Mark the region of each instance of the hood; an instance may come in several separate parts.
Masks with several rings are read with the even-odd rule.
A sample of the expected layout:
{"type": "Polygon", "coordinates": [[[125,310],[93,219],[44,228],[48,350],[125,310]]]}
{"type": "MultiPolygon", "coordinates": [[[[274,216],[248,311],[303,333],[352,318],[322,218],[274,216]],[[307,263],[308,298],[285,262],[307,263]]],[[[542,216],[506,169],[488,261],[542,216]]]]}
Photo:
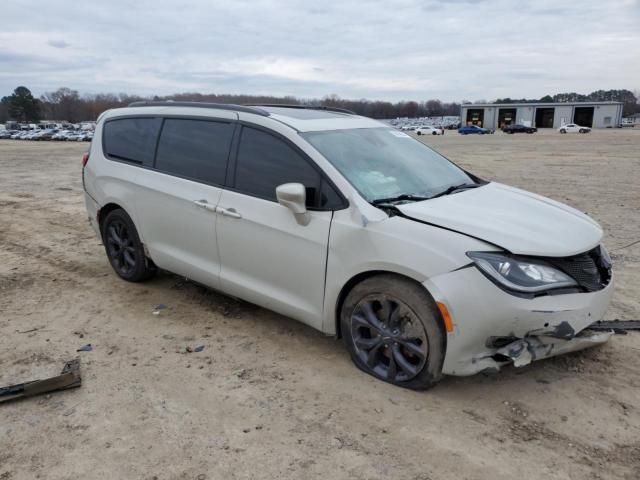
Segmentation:
{"type": "Polygon", "coordinates": [[[590,218],[577,210],[558,202],[523,190],[492,182],[483,186],[430,200],[400,205],[397,208],[408,217],[469,235],[496,245],[513,253],[525,255],[559,257],[570,256],[590,250],[599,244],[602,236],[602,231],[598,224],[590,218]]]}

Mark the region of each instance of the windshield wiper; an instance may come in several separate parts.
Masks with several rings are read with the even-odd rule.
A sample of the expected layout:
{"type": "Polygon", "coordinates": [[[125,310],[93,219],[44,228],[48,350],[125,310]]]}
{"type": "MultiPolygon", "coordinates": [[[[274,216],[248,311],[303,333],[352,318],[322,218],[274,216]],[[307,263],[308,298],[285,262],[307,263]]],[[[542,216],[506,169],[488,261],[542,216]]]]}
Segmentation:
{"type": "Polygon", "coordinates": [[[463,184],[451,186],[445,190],[428,198],[431,199],[436,198],[454,193],[458,191],[463,190],[480,187],[482,184],[473,183],[475,184],[467,183],[463,183],[463,184]]]}
{"type": "Polygon", "coordinates": [[[401,194],[394,197],[382,198],[373,200],[371,203],[375,205],[386,204],[390,204],[401,201],[419,201],[428,200],[430,197],[412,194],[401,194]]]}

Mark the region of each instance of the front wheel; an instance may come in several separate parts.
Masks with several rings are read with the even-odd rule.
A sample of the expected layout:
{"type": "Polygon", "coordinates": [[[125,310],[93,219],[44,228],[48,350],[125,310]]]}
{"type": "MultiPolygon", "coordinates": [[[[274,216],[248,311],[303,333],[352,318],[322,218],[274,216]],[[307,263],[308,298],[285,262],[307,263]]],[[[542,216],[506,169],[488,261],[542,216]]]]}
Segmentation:
{"type": "Polygon", "coordinates": [[[102,237],[107,256],[113,269],[122,279],[133,282],[139,282],[149,279],[157,272],[157,268],[150,259],[146,257],[144,249],[132,220],[128,214],[122,209],[117,209],[108,213],[102,225],[102,237]]]}
{"type": "Polygon", "coordinates": [[[561,134],[565,134],[568,132],[564,129],[561,129],[560,132],[561,134]]]}
{"type": "Polygon", "coordinates": [[[369,278],[356,285],[347,296],[340,312],[341,330],[345,344],[356,366],[374,377],[401,387],[419,390],[430,388],[441,378],[445,347],[445,335],[438,309],[430,295],[421,285],[400,276],[384,274],[369,278]]]}
{"type": "Polygon", "coordinates": [[[432,134],[433,135],[437,135],[437,132],[434,131],[432,134]]]}
{"type": "Polygon", "coordinates": [[[580,128],[579,133],[584,134],[582,133],[586,133],[586,130],[585,129],[581,129],[580,128]]]}

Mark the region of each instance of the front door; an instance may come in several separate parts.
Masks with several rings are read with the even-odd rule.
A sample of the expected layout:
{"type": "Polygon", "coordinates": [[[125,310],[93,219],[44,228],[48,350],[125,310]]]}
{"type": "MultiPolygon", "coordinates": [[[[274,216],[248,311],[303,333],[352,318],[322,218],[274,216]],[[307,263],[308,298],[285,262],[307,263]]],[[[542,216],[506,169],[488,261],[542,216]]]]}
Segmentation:
{"type": "Polygon", "coordinates": [[[329,231],[333,213],[329,210],[322,211],[322,203],[327,201],[326,195],[319,193],[324,190],[322,174],[315,165],[291,144],[282,138],[263,129],[244,126],[241,133],[229,189],[223,191],[219,203],[216,228],[221,264],[221,287],[223,291],[297,319],[320,330],[321,324],[329,231]],[[292,182],[301,183],[306,187],[308,208],[316,210],[310,211],[311,221],[306,225],[299,224],[290,210],[277,202],[275,190],[278,185],[292,182]]]}

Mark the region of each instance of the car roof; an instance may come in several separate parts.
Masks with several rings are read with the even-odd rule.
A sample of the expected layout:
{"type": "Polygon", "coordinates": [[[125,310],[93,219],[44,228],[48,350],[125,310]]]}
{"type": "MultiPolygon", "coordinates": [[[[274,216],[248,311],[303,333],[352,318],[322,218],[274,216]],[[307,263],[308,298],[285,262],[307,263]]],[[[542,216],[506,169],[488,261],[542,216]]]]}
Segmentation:
{"type": "Polygon", "coordinates": [[[389,127],[379,122],[343,109],[320,106],[292,105],[239,105],[193,102],[178,102],[163,101],[159,102],[136,102],[131,104],[126,108],[115,109],[105,112],[105,118],[119,116],[147,114],[169,114],[207,116],[206,109],[226,112],[223,116],[228,117],[235,113],[236,118],[246,120],[252,116],[267,117],[284,124],[300,132],[362,128],[372,128],[389,127]]]}

